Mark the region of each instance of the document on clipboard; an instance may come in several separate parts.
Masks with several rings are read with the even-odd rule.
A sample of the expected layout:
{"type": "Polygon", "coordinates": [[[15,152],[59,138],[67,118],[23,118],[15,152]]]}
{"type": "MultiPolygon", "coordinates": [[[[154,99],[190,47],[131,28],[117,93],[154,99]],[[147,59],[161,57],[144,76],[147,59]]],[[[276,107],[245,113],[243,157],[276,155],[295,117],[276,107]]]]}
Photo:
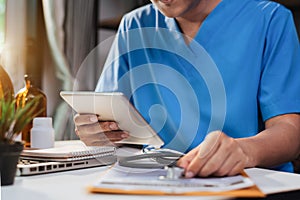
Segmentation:
{"type": "Polygon", "coordinates": [[[61,91],[60,95],[77,113],[82,114],[97,114],[101,120],[106,121],[116,121],[121,129],[129,132],[131,136],[116,143],[130,144],[145,145],[149,145],[154,146],[159,148],[164,144],[162,140],[134,107],[123,93],[118,92],[106,93],[95,92],[87,91],[61,91]]]}
{"type": "Polygon", "coordinates": [[[185,178],[173,179],[165,179],[160,177],[166,177],[166,170],[162,169],[154,169],[130,168],[121,166],[116,163],[114,166],[104,173],[102,177],[95,183],[89,187],[89,191],[95,193],[131,194],[148,195],[206,195],[240,197],[263,197],[265,196],[245,174],[231,177],[209,178],[193,178],[189,179],[185,178]]]}

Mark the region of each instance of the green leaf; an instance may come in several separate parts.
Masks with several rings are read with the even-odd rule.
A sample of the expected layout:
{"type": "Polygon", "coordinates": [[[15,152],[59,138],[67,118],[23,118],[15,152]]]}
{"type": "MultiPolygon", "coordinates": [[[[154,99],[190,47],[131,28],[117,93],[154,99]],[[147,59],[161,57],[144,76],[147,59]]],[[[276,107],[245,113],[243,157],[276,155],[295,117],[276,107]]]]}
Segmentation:
{"type": "Polygon", "coordinates": [[[1,104],[0,113],[0,141],[5,141],[3,140],[11,141],[30,123],[31,123],[32,119],[42,113],[45,110],[37,110],[40,100],[43,96],[37,96],[36,98],[32,99],[29,100],[23,107],[19,106],[17,108],[16,104],[16,100],[12,98],[6,99],[0,99],[0,106],[1,104]]]}

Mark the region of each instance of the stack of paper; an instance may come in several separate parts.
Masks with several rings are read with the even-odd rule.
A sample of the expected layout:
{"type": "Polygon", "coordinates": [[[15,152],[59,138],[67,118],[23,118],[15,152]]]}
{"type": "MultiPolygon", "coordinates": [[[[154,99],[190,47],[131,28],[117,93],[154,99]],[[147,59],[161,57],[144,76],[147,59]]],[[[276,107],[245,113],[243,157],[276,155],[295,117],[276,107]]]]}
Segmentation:
{"type": "Polygon", "coordinates": [[[126,194],[136,194],[159,195],[165,194],[196,195],[223,195],[245,197],[262,197],[264,196],[255,185],[248,177],[241,175],[229,177],[213,178],[193,178],[189,179],[185,178],[173,179],[163,179],[160,177],[165,177],[167,172],[163,169],[143,169],[123,167],[117,164],[104,174],[99,181],[90,187],[91,192],[113,193],[126,194]]]}

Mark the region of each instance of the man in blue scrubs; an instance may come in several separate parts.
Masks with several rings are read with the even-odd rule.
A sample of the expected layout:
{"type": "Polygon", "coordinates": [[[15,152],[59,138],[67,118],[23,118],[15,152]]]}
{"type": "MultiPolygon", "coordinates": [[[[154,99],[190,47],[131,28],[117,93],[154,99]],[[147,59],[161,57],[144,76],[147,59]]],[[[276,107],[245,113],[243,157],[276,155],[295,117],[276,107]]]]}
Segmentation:
{"type": "MultiPolygon", "coordinates": [[[[164,147],[188,153],[178,161],[178,165],[184,168],[186,177],[216,175],[214,176],[235,175],[245,168],[257,166],[271,168],[284,171],[294,171],[290,162],[300,154],[300,52],[298,39],[291,13],[284,7],[271,1],[249,0],[152,0],[152,4],[133,11],[124,16],[96,89],[100,92],[123,92],[142,115],[158,133],[165,143],[164,147]]],[[[127,137],[131,134],[120,130],[115,122],[101,122],[93,115],[77,115],[74,119],[79,137],[87,144],[101,144],[100,134],[114,142],[127,137]]]]}

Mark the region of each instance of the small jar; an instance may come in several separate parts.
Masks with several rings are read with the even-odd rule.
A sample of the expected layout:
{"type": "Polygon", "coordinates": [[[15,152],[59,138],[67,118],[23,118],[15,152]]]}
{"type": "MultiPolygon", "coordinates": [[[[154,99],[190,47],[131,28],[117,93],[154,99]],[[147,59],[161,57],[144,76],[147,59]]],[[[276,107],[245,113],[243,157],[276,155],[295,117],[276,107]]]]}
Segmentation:
{"type": "Polygon", "coordinates": [[[50,117],[38,117],[33,119],[33,126],[30,133],[31,147],[32,148],[53,148],[54,146],[54,130],[52,124],[52,118],[50,117]]]}

